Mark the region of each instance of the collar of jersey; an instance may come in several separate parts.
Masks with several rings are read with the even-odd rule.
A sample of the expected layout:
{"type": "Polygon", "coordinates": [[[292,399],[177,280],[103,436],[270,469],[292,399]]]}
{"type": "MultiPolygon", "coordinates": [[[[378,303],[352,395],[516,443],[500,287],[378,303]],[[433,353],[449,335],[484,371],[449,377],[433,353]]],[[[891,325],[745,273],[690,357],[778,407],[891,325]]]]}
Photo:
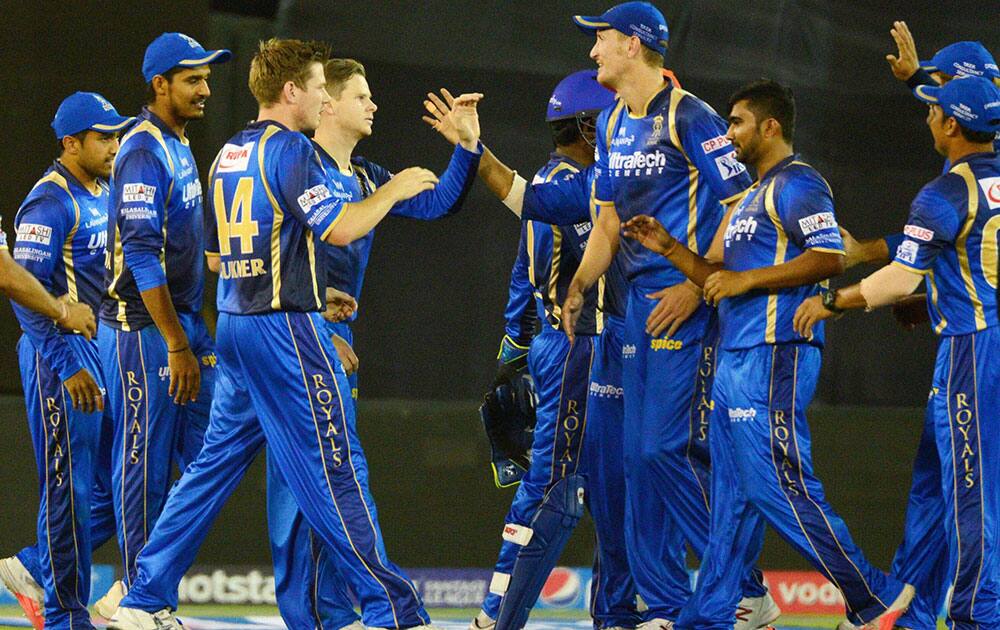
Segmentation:
{"type": "Polygon", "coordinates": [[[775,166],[770,169],[763,179],[759,180],[758,184],[762,185],[766,182],[772,179],[786,167],[793,162],[800,160],[799,154],[794,153],[778,162],[775,166]]]}
{"type": "MultiPolygon", "coordinates": [[[[341,174],[346,175],[353,173],[353,168],[351,172],[345,173],[336,159],[327,152],[319,143],[312,139],[312,143],[320,156],[321,160],[325,160],[331,162],[341,174]]],[[[353,156],[349,162],[348,167],[351,167],[360,156],[353,156]]],[[[358,165],[360,168],[360,163],[358,165]]]]}
{"type": "Polygon", "coordinates": [[[285,131],[291,131],[288,127],[281,123],[277,121],[269,119],[264,119],[262,120],[256,120],[249,123],[247,127],[255,129],[259,128],[263,128],[267,126],[275,126],[285,131]]]}
{"type": "Polygon", "coordinates": [[[996,159],[1000,154],[994,151],[992,152],[978,152],[969,154],[952,163],[952,167],[962,163],[968,162],[981,159],[996,159]]]}
{"type": "Polygon", "coordinates": [[[645,118],[653,107],[653,103],[665,95],[669,95],[674,86],[673,85],[669,78],[665,78],[665,85],[652,95],[647,101],[641,114],[633,113],[626,103],[625,109],[628,116],[633,119],[640,119],[645,118]]]}
{"type": "Polygon", "coordinates": [[[146,120],[156,126],[160,131],[187,146],[188,142],[187,139],[182,139],[159,117],[148,108],[148,106],[144,106],[137,118],[146,120]]]}
{"type": "Polygon", "coordinates": [[[558,153],[554,151],[550,153],[550,162],[553,161],[563,162],[568,164],[576,168],[580,171],[584,171],[586,167],[569,157],[558,153]]]}

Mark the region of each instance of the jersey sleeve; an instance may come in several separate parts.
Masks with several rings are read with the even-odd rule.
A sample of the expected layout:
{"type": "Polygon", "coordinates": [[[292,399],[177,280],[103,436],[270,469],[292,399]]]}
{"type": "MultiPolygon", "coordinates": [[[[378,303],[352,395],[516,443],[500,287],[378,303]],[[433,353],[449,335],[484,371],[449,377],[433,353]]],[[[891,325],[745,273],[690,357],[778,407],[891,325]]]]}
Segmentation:
{"type": "Polygon", "coordinates": [[[931,270],[938,255],[954,243],[960,229],[960,220],[955,207],[931,183],[920,191],[912,203],[907,224],[904,228],[903,239],[894,253],[893,263],[901,265],[913,271],[924,274],[931,270]]]}
{"type": "Polygon", "coordinates": [[[310,141],[301,134],[290,132],[285,135],[279,148],[270,160],[269,177],[273,177],[277,185],[273,187],[273,193],[280,198],[282,206],[318,236],[324,240],[343,215],[344,203],[330,194],[331,183],[310,141]]]}
{"type": "Polygon", "coordinates": [[[752,179],[743,164],[736,159],[736,155],[731,143],[726,137],[727,127],[722,118],[704,103],[691,96],[685,96],[679,104],[675,122],[678,136],[682,149],[690,161],[697,169],[700,176],[705,178],[712,193],[723,203],[728,203],[743,194],[752,184],[752,179]]]}
{"type": "Polygon", "coordinates": [[[589,208],[591,193],[591,183],[594,172],[593,165],[585,170],[574,173],[565,178],[557,178],[544,183],[532,184],[526,188],[522,208],[522,219],[533,220],[555,225],[568,225],[591,220],[589,208]]]}
{"type": "Polygon", "coordinates": [[[790,240],[801,250],[811,249],[820,252],[843,254],[845,250],[836,219],[832,194],[828,185],[818,174],[807,172],[792,170],[790,176],[783,177],[782,186],[775,199],[775,206],[783,227],[790,240]]]}
{"type": "MultiPolygon", "coordinates": [[[[18,212],[17,235],[14,251],[14,259],[37,279],[48,292],[54,292],[54,278],[61,255],[64,241],[68,232],[71,228],[66,208],[56,197],[46,195],[39,198],[18,212]]],[[[12,301],[15,314],[23,330],[48,366],[60,379],[65,380],[80,370],[82,366],[74,352],[52,320],[12,301]]]]}
{"type": "Polygon", "coordinates": [[[534,307],[534,299],[533,290],[528,272],[529,267],[528,262],[527,241],[525,223],[522,224],[517,257],[512,268],[509,289],[509,295],[505,311],[505,334],[515,343],[520,346],[527,346],[534,335],[537,317],[537,313],[534,307]]]}
{"type": "Polygon", "coordinates": [[[481,145],[478,153],[473,153],[457,144],[452,155],[449,165],[442,174],[437,185],[433,188],[394,205],[390,211],[393,215],[425,220],[432,220],[456,213],[460,210],[465,199],[475,179],[482,153],[481,145]]]}
{"type": "Polygon", "coordinates": [[[596,125],[595,148],[593,202],[599,205],[612,205],[615,197],[613,183],[608,167],[609,153],[607,138],[609,132],[608,128],[612,112],[624,106],[621,102],[614,107],[603,111],[598,117],[596,125]]]}
{"type": "Polygon", "coordinates": [[[167,196],[170,192],[171,175],[165,163],[152,151],[145,149],[137,149],[119,157],[115,167],[113,199],[117,199],[117,219],[125,262],[134,277],[140,293],[166,284],[166,275],[161,263],[165,245],[164,224],[166,213],[167,196]]]}

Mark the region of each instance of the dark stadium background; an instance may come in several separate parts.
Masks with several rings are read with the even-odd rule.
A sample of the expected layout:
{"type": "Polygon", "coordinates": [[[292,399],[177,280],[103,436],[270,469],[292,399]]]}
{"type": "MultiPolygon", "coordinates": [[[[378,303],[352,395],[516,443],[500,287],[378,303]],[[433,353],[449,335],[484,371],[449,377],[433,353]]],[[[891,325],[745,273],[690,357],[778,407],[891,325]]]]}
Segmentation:
{"type": "MultiPolygon", "coordinates": [[[[543,164],[551,147],[543,118],[545,103],[554,84],[571,70],[593,67],[587,55],[593,40],[580,34],[567,19],[574,13],[601,13],[612,2],[497,0],[206,2],[7,2],[0,35],[0,139],[0,212],[8,235],[17,206],[56,153],[49,122],[60,99],[76,90],[98,90],[126,114],[142,106],[144,88],[139,70],[145,45],[161,32],[173,29],[194,36],[208,48],[232,48],[235,61],[213,68],[206,120],[189,125],[189,135],[203,175],[220,145],[257,112],[245,82],[256,41],[276,34],[330,40],[335,54],[363,61],[378,107],[374,135],[357,150],[394,170],[417,164],[441,171],[451,149],[420,121],[422,95],[438,87],[486,93],[480,112],[484,141],[504,160],[527,175],[543,164]]],[[[491,378],[519,225],[481,184],[476,184],[461,215],[433,224],[391,218],[379,227],[355,333],[361,364],[361,430],[373,469],[373,484],[391,554],[404,566],[485,565],[492,562],[510,492],[493,491],[473,401],[491,378]]],[[[891,75],[883,55],[896,51],[888,32],[894,19],[907,19],[923,58],[952,41],[976,38],[1000,54],[1000,1],[953,1],[688,0],[656,2],[668,19],[672,35],[668,63],[686,87],[724,113],[729,92],[762,75],[793,86],[798,102],[797,149],[832,183],[841,224],[860,236],[881,235],[901,228],[914,193],[941,170],[924,123],[925,111],[891,75]]],[[[816,463],[832,499],[878,564],[887,567],[901,530],[903,506],[936,344],[930,331],[903,332],[884,313],[849,316],[831,326],[813,422],[816,463]]],[[[31,540],[37,489],[14,349],[19,332],[6,302],[0,309],[0,421],[6,446],[0,467],[2,556],[31,540]]],[[[201,562],[267,564],[262,504],[263,474],[258,464],[229,505],[200,558],[201,562]]],[[[803,566],[786,546],[769,541],[764,562],[769,567],[803,566]]],[[[588,564],[589,525],[572,545],[565,563],[588,564]]],[[[114,562],[116,552],[107,546],[97,559],[114,562]]]]}

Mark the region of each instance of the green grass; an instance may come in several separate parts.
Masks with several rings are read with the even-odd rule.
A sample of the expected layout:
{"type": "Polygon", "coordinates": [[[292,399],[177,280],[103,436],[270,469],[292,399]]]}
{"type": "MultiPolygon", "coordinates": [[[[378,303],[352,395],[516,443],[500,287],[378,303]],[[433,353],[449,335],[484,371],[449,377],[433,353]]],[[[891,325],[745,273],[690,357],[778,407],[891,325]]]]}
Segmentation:
{"type": "MultiPolygon", "coordinates": [[[[278,616],[278,609],[272,606],[200,605],[187,605],[178,610],[179,616],[210,617],[278,616]]],[[[841,618],[833,616],[807,615],[783,615],[779,622],[782,627],[815,627],[834,628],[841,618]]],[[[432,618],[444,620],[456,620],[471,619],[478,610],[449,608],[448,609],[430,609],[432,618]]],[[[532,614],[532,619],[583,619],[587,617],[583,611],[563,610],[539,610],[532,614]]],[[[21,608],[14,606],[0,606],[0,617],[21,616],[21,608]]],[[[945,629],[945,625],[939,622],[939,629],[945,629]]],[[[14,627],[0,625],[0,629],[14,627]]]]}

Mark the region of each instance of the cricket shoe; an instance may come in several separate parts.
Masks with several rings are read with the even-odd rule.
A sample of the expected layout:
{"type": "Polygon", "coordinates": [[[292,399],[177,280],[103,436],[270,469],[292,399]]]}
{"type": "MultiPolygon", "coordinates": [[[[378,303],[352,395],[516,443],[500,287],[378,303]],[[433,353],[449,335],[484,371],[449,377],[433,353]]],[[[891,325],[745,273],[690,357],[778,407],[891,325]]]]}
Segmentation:
{"type": "Polygon", "coordinates": [[[769,592],[762,596],[753,598],[742,598],[736,610],[734,630],[756,630],[762,628],[766,628],[780,617],[781,610],[769,592]]]}
{"type": "MultiPolygon", "coordinates": [[[[425,624],[423,625],[413,626],[406,629],[407,630],[444,630],[442,627],[431,624],[425,624]]],[[[365,627],[369,630],[392,630],[387,628],[365,627]]]]}
{"type": "Polygon", "coordinates": [[[894,628],[901,628],[894,624],[906,611],[915,595],[915,588],[911,585],[905,584],[903,589],[887,610],[873,620],[861,626],[856,626],[848,621],[844,621],[837,625],[837,630],[891,630],[894,628]]]}
{"type": "Polygon", "coordinates": [[[496,624],[496,620],[492,618],[483,611],[481,610],[473,619],[470,623],[468,630],[494,630],[496,624]]]}
{"type": "Polygon", "coordinates": [[[123,581],[114,581],[106,594],[96,601],[93,606],[94,612],[99,616],[108,620],[112,619],[119,607],[120,603],[125,595],[126,591],[123,581]]]}
{"type": "Polygon", "coordinates": [[[344,627],[340,628],[340,630],[366,630],[366,628],[360,620],[355,620],[354,622],[344,627]]]}
{"type": "Polygon", "coordinates": [[[674,622],[663,618],[656,618],[640,623],[636,628],[636,630],[673,630],[674,626],[674,622]]]}
{"type": "Polygon", "coordinates": [[[153,613],[133,608],[119,607],[109,620],[108,630],[183,630],[183,624],[174,616],[169,608],[165,608],[153,613]]]}
{"type": "Polygon", "coordinates": [[[31,576],[20,560],[15,556],[0,559],[0,579],[9,592],[14,596],[21,607],[26,618],[36,630],[44,630],[44,590],[31,576]]]}

